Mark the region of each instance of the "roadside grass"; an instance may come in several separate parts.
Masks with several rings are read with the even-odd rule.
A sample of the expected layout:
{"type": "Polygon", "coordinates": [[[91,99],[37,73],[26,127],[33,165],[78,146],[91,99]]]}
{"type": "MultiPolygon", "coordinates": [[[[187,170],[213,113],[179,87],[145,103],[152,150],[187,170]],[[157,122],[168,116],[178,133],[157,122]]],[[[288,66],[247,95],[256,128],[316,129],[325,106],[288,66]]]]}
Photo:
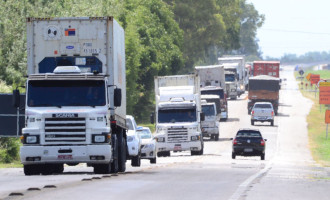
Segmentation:
{"type": "MultiPolygon", "coordinates": [[[[325,115],[325,111],[328,109],[323,105],[319,104],[319,92],[313,92],[314,88],[309,85],[306,90],[305,85],[307,82],[306,78],[303,81],[303,88],[300,83],[299,86],[300,90],[303,95],[313,101],[314,103],[308,116],[307,117],[308,128],[309,144],[312,155],[315,161],[322,165],[326,167],[330,167],[330,126],[328,132],[328,139],[326,139],[326,132],[325,115]]],[[[320,74],[321,79],[330,79],[330,71],[328,70],[312,71],[314,70],[305,70],[305,77],[309,73],[316,74],[320,74]]],[[[297,72],[295,72],[295,77],[299,76],[297,72]]]]}
{"type": "Polygon", "coordinates": [[[3,168],[22,168],[23,166],[20,161],[14,161],[11,163],[0,163],[0,169],[3,168]]]}

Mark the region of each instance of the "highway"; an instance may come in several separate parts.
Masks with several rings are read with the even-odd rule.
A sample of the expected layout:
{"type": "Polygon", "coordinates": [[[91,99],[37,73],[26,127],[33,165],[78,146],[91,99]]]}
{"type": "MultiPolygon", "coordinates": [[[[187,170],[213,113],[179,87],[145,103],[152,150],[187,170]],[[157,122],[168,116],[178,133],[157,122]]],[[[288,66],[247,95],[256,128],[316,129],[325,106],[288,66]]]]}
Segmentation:
{"type": "Polygon", "coordinates": [[[0,199],[119,199],[123,200],[130,199],[142,199],[146,200],[163,199],[187,199],[192,200],[196,199],[239,200],[278,199],[330,199],[330,169],[319,166],[312,158],[308,146],[308,142],[306,116],[312,105],[311,101],[302,97],[294,80],[292,67],[285,67],[281,74],[281,79],[287,79],[283,83],[280,93],[280,100],[279,113],[273,127],[266,123],[258,123],[251,127],[250,118],[247,112],[247,93],[237,100],[229,100],[229,118],[227,122],[221,122],[220,129],[220,138],[218,142],[205,140],[204,156],[190,156],[189,152],[172,153],[171,157],[157,158],[157,164],[151,165],[148,160],[143,160],[140,168],[130,167],[130,161],[127,162],[127,172],[114,175],[93,175],[93,168],[80,165],[73,167],[66,167],[64,173],[59,175],[39,176],[24,176],[23,169],[0,169],[0,199]],[[266,145],[266,154],[264,162],[259,157],[241,157],[231,158],[231,140],[239,128],[258,128],[267,140],[266,145]]]}

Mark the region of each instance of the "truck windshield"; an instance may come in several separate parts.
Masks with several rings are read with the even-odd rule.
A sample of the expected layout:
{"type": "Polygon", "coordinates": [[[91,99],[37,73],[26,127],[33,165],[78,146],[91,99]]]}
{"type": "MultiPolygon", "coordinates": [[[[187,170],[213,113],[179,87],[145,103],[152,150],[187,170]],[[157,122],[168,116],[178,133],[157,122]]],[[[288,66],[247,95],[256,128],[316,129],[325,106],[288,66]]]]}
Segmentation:
{"type": "Polygon", "coordinates": [[[206,116],[215,116],[215,110],[213,105],[202,105],[202,111],[205,115],[206,116]]]}
{"type": "Polygon", "coordinates": [[[159,110],[158,113],[158,122],[161,123],[166,123],[185,122],[193,122],[197,121],[196,110],[196,108],[191,108],[187,109],[173,109],[159,110]]]}
{"type": "Polygon", "coordinates": [[[215,90],[201,90],[201,94],[204,95],[216,95],[220,96],[221,99],[224,99],[224,94],[223,89],[219,89],[215,90]]]}
{"type": "Polygon", "coordinates": [[[33,107],[47,107],[54,106],[58,107],[65,106],[102,106],[106,105],[105,90],[105,85],[104,81],[98,80],[47,80],[32,80],[28,82],[27,98],[27,102],[28,106],[33,107]]]}
{"type": "Polygon", "coordinates": [[[228,82],[234,82],[235,80],[235,74],[225,74],[225,81],[228,82]]]}

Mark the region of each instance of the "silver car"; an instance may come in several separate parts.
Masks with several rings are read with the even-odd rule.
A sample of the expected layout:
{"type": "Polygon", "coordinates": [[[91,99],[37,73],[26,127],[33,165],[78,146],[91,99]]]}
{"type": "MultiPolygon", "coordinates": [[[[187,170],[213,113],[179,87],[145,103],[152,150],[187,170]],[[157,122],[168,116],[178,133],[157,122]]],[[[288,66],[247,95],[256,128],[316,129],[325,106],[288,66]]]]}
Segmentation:
{"type": "Polygon", "coordinates": [[[157,156],[156,147],[156,142],[152,135],[152,134],[149,128],[147,127],[138,127],[137,132],[139,135],[142,141],[141,150],[141,158],[144,159],[149,159],[151,164],[156,164],[156,154],[157,156]]]}
{"type": "Polygon", "coordinates": [[[270,122],[271,126],[275,125],[274,124],[274,111],[272,103],[268,102],[258,102],[254,104],[254,105],[251,112],[251,125],[254,125],[256,121],[261,122],[270,122]]]}

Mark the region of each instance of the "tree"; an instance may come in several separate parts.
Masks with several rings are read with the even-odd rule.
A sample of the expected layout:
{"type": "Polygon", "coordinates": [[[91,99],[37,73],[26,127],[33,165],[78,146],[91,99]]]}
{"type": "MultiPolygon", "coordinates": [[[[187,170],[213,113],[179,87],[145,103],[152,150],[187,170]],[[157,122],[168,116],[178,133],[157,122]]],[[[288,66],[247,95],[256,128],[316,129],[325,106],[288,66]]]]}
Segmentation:
{"type": "Polygon", "coordinates": [[[248,55],[256,55],[261,58],[261,52],[260,52],[258,43],[259,41],[256,36],[257,34],[257,29],[261,27],[263,24],[265,19],[265,15],[260,15],[252,3],[247,3],[246,0],[241,0],[240,5],[242,10],[240,19],[241,23],[240,39],[240,43],[239,54],[248,55]]]}

